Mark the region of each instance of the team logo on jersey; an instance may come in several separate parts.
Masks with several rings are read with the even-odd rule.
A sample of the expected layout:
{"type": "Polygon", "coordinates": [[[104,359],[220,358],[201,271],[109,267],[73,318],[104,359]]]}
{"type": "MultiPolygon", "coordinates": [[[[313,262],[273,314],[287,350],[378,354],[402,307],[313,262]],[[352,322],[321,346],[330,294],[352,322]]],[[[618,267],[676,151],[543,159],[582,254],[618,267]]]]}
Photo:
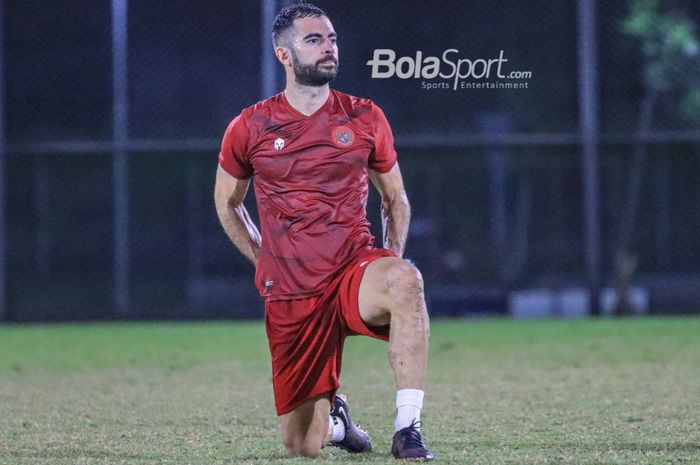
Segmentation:
{"type": "Polygon", "coordinates": [[[277,138],[274,142],[274,149],[278,151],[283,149],[285,144],[285,143],[284,139],[280,138],[277,138]]]}
{"type": "Polygon", "coordinates": [[[332,134],[333,142],[339,147],[348,147],[352,145],[354,141],[354,134],[353,130],[349,127],[344,125],[340,125],[333,128],[332,134]]]}

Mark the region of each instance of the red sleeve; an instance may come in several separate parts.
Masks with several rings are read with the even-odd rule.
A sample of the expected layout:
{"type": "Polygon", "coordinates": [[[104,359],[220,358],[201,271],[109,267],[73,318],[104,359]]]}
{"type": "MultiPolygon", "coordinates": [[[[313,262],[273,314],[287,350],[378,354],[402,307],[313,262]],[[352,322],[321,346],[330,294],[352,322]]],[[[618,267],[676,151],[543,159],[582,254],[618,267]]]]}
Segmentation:
{"type": "Polygon", "coordinates": [[[249,137],[248,130],[242,113],[229,124],[229,125],[224,135],[221,148],[219,155],[219,163],[224,170],[237,179],[247,179],[251,177],[253,173],[253,169],[248,156],[248,141],[249,137]]]}
{"type": "Polygon", "coordinates": [[[374,148],[369,157],[368,165],[370,169],[384,173],[390,171],[397,162],[397,154],[394,147],[394,137],[388,122],[382,110],[377,106],[372,103],[372,130],[374,138],[374,148]]]}

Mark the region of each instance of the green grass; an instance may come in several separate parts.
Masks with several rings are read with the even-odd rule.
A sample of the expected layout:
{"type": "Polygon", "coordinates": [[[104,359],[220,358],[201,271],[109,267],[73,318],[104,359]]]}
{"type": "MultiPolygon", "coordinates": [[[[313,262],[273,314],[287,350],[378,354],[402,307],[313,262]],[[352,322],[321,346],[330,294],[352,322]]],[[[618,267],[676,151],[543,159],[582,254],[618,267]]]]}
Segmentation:
{"type": "MultiPolygon", "coordinates": [[[[268,352],[262,323],[104,324],[0,327],[0,465],[154,464],[395,463],[388,455],[393,427],[394,387],[384,344],[367,338],[351,338],[346,345],[342,391],[348,394],[355,418],[372,433],[376,452],[359,458],[328,447],[319,460],[284,459],[272,397],[268,352]]],[[[563,321],[447,320],[433,322],[429,377],[423,418],[425,436],[442,464],[700,464],[700,318],[563,321]]]]}

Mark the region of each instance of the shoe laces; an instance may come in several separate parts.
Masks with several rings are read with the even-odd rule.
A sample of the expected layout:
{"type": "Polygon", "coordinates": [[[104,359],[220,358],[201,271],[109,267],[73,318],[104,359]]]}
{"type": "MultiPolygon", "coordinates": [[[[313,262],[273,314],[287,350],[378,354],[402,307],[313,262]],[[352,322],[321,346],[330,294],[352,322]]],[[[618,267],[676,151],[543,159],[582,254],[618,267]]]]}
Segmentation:
{"type": "Polygon", "coordinates": [[[419,430],[417,429],[422,426],[422,422],[413,420],[409,427],[406,428],[405,445],[411,448],[423,448],[424,444],[419,430]]]}

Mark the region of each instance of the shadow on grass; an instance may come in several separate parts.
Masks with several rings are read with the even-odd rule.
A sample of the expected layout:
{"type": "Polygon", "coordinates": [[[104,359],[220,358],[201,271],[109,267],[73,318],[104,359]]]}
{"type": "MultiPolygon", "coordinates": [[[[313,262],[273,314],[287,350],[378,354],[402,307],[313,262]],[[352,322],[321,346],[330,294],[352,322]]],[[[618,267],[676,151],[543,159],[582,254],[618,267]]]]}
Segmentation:
{"type": "Polygon", "coordinates": [[[22,459],[102,459],[138,460],[161,460],[165,454],[153,453],[127,453],[100,449],[76,448],[69,449],[26,450],[10,450],[9,455],[15,458],[22,459]]]}
{"type": "MultiPolygon", "coordinates": [[[[621,450],[645,452],[700,452],[700,444],[688,442],[651,443],[639,442],[615,442],[613,443],[605,443],[590,447],[584,447],[580,444],[566,444],[567,447],[590,450],[621,450]]],[[[564,446],[562,443],[560,447],[564,446]]]]}
{"type": "MultiPolygon", "coordinates": [[[[635,442],[617,442],[609,443],[587,444],[567,442],[562,443],[528,444],[527,447],[538,448],[545,447],[555,449],[575,449],[582,452],[603,451],[619,451],[648,452],[668,452],[672,453],[687,452],[700,453],[700,444],[689,442],[670,442],[666,443],[658,442],[653,443],[635,442]]],[[[523,449],[522,444],[518,448],[523,449]]]]}
{"type": "MultiPolygon", "coordinates": [[[[179,452],[175,454],[154,452],[132,453],[101,449],[79,448],[72,448],[68,449],[26,450],[11,450],[8,455],[17,459],[52,459],[59,460],[82,459],[107,460],[116,460],[128,463],[145,461],[159,463],[165,459],[174,459],[176,464],[182,458],[187,459],[188,455],[196,462],[200,462],[197,457],[200,452],[192,451],[190,455],[186,452],[179,452]]],[[[254,462],[264,460],[275,461],[288,460],[286,454],[278,452],[263,453],[251,451],[243,454],[229,453],[231,454],[222,453],[218,459],[228,463],[254,462]]]]}

